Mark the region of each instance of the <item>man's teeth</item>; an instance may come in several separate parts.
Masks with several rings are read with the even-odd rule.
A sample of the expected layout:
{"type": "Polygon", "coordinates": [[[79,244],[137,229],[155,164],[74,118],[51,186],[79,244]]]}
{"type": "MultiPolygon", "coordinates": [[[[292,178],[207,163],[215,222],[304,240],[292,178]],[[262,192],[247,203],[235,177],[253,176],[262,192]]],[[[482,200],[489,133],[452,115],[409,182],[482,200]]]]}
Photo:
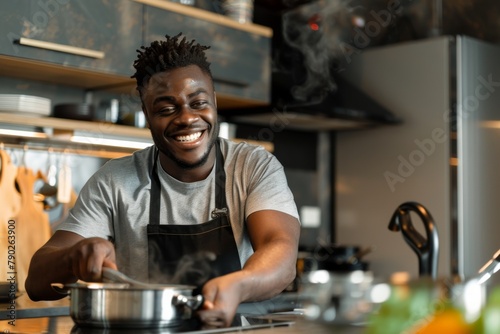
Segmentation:
{"type": "Polygon", "coordinates": [[[203,132],[199,132],[184,136],[177,136],[176,139],[178,141],[185,142],[189,142],[194,141],[200,137],[202,133],[203,132]]]}

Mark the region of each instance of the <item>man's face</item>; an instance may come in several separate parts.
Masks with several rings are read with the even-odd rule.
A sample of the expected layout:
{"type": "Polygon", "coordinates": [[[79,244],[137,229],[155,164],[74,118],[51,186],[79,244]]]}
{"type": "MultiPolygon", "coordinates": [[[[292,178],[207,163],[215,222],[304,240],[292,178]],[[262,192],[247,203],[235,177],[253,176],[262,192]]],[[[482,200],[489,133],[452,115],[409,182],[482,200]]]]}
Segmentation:
{"type": "Polygon", "coordinates": [[[165,162],[168,166],[162,165],[167,169],[171,168],[192,169],[204,165],[208,158],[210,151],[218,136],[218,129],[216,103],[213,85],[209,75],[203,72],[198,66],[192,65],[168,71],[154,74],[142,92],[143,109],[151,131],[153,139],[156,145],[166,158],[165,162]],[[171,165],[172,161],[176,166],[171,165]]]}

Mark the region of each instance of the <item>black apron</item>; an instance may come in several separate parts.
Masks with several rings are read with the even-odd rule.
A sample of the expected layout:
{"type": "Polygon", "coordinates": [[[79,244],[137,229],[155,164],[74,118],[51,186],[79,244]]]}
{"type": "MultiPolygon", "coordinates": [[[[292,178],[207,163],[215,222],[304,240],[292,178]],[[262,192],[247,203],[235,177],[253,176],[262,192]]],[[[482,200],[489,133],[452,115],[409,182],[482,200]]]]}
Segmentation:
{"type": "Polygon", "coordinates": [[[216,169],[215,180],[216,208],[211,212],[212,220],[199,224],[182,225],[174,224],[160,224],[161,186],[157,170],[158,151],[155,156],[152,172],[150,215],[150,223],[147,227],[148,245],[149,277],[150,282],[194,285],[200,287],[209,279],[233,272],[241,269],[239,255],[229,218],[229,214],[226,202],[224,160],[220,149],[219,142],[215,143],[216,151],[216,169]]]}

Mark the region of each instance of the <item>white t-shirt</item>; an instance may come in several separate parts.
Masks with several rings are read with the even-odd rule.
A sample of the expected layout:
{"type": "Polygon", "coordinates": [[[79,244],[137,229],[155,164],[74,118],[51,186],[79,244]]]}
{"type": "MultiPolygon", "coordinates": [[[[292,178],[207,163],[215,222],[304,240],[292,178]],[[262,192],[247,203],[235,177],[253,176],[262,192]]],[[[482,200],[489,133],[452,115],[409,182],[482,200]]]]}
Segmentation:
{"type": "MultiPolygon", "coordinates": [[[[67,219],[58,229],[74,232],[84,237],[113,237],[115,241],[117,264],[121,271],[136,279],[147,280],[148,266],[148,252],[146,227],[149,223],[150,198],[151,180],[150,176],[156,149],[152,146],[126,157],[110,160],[87,181],[67,219]]],[[[229,216],[242,265],[254,253],[245,226],[246,218],[252,213],[262,210],[277,210],[298,218],[297,208],[286,180],[283,167],[273,155],[261,147],[242,143],[235,143],[221,138],[221,150],[225,160],[226,184],[226,198],[229,210],[229,216]]],[[[215,167],[205,180],[189,183],[182,182],[165,173],[158,161],[158,171],[161,184],[161,207],[160,216],[161,224],[194,224],[206,222],[211,219],[210,214],[215,207],[215,167]]]]}

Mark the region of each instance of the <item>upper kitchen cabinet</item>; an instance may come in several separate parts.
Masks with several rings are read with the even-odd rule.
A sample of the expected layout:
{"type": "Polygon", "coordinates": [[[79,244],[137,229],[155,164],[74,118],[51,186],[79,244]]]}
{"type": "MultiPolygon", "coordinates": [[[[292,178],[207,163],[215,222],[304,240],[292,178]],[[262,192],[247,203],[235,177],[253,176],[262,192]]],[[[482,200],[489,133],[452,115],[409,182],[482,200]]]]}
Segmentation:
{"type": "Polygon", "coordinates": [[[135,56],[137,47],[142,41],[142,5],[129,0],[89,0],[81,1],[41,0],[19,0],[15,1],[2,1],[0,8],[0,29],[4,38],[0,41],[0,53],[4,57],[14,57],[20,61],[24,59],[38,61],[82,70],[86,70],[109,74],[130,76],[132,72],[132,63],[135,56]]]}
{"type": "Polygon", "coordinates": [[[136,50],[142,45],[149,45],[153,40],[163,39],[166,34],[175,35],[180,32],[202,44],[211,46],[207,53],[214,77],[219,109],[270,104],[271,39],[273,32],[271,28],[253,24],[241,24],[222,15],[165,0],[16,0],[0,2],[0,30],[2,34],[0,41],[0,67],[2,76],[81,88],[92,91],[103,90],[135,95],[135,81],[129,77],[134,73],[133,63],[137,56],[136,50]]]}
{"type": "Polygon", "coordinates": [[[189,39],[195,39],[198,43],[212,47],[207,52],[207,57],[210,62],[219,104],[219,108],[255,105],[264,105],[270,102],[271,41],[272,33],[271,29],[251,24],[241,24],[226,17],[206,11],[165,1],[151,0],[140,0],[145,6],[144,27],[145,45],[149,45],[152,41],[164,39],[166,34],[173,36],[181,32],[189,39]]]}

